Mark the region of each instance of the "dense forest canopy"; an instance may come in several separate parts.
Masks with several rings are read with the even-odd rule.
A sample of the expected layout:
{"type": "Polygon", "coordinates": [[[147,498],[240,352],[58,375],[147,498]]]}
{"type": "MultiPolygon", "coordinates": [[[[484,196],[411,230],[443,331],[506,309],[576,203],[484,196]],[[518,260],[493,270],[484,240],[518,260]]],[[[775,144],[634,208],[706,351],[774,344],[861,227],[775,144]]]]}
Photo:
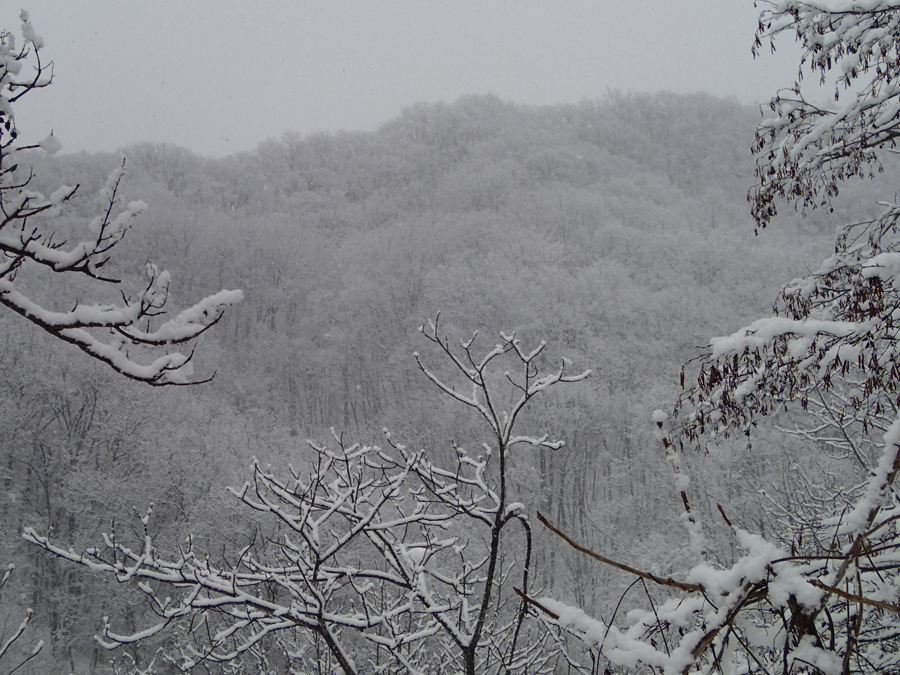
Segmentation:
{"type": "MultiPolygon", "coordinates": [[[[514,457],[511,493],[530,510],[539,509],[586,544],[668,573],[684,560],[675,490],[650,422],[651,412],[678,399],[680,370],[714,334],[727,332],[764,313],[781,285],[827,255],[846,208],[864,214],[875,209],[872,186],[848,189],[833,210],[786,218],[757,237],[745,198],[754,175],[750,148],[758,110],[705,95],[611,93],[603,100],[555,107],[524,107],[487,95],[413,106],[374,132],[281,136],[250,152],[215,161],[163,143],[123,148],[128,173],[122,194],[149,204],[109,271],[126,277],[151,259],[171,272],[177,297],[203,297],[223,288],[241,288],[246,298],[200,339],[195,367],[217,375],[208,386],[188,391],[152,390],[121,381],[94,364],[73,358],[39,331],[9,315],[0,319],[0,427],[4,488],[0,517],[0,560],[16,562],[22,593],[2,595],[1,617],[36,608],[29,639],[49,641],[40,663],[63,663],[74,671],[98,667],[110,658],[89,641],[108,615],[135,631],[144,623],[136,589],[111,587],[22,543],[17,534],[27,525],[79,550],[96,542],[96,533],[115,527],[122,537],[141,535],[139,517],[154,503],[152,526],[160,542],[179,543],[188,532],[226,548],[264,540],[267,533],[224,494],[223,485],[240,485],[253,456],[264,464],[301,464],[310,458],[304,438],[326,439],[330,428],[357,438],[376,437],[382,427],[439,457],[458,445],[478,445],[482,429],[437,395],[411,356],[422,345],[418,327],[440,312],[442,328],[453,335],[512,333],[530,342],[546,341],[548,364],[564,356],[595,375],[553,397],[534,401],[525,431],[543,429],[566,443],[559,449],[538,448],[514,457]]],[[[749,523],[762,524],[771,515],[750,505],[756,488],[793,461],[773,434],[762,452],[748,457],[725,447],[696,458],[702,511],[720,503],[749,523]]],[[[537,532],[536,555],[547,591],[590,609],[613,605],[629,581],[548,544],[537,532]]],[[[35,190],[79,182],[79,196],[63,213],[63,224],[80,227],[97,207],[95,196],[121,158],[118,154],[34,155],[18,171],[33,171],[35,190]]],[[[21,285],[48,303],[60,301],[39,277],[22,273],[21,285]]],[[[148,656],[125,649],[139,666],[148,656]]]]}

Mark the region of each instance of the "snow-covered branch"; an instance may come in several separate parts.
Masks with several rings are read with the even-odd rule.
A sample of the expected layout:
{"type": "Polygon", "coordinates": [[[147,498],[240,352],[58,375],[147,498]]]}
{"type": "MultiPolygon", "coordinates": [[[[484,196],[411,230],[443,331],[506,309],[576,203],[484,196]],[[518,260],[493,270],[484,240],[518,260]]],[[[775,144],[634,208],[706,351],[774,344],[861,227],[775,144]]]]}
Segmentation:
{"type": "Polygon", "coordinates": [[[758,127],[754,151],[758,155],[757,172],[758,183],[751,193],[752,213],[763,228],[776,213],[775,200],[786,199],[804,208],[829,205],[841,182],[854,176],[865,177],[881,170],[877,152],[884,147],[893,147],[900,133],[900,22],[900,4],[889,1],[832,3],[782,0],[768,3],[760,17],[754,53],[758,53],[764,42],[772,43],[780,34],[793,33],[804,50],[794,87],[779,92],[768,104],[773,114],[758,127]],[[833,103],[812,101],[802,83],[804,73],[834,89],[833,103]]]}
{"type": "Polygon", "coordinates": [[[461,341],[458,351],[440,331],[439,314],[435,320],[420,328],[420,332],[440,349],[471,388],[471,394],[465,394],[430,370],[416,352],[414,357],[421,371],[445,394],[474,409],[486,420],[504,451],[514,444],[522,442],[556,448],[561,447],[561,442],[527,437],[513,438],[512,432],[519,414],[535,396],[557,384],[578,382],[585,379],[592,373],[588,370],[572,375],[566,371],[571,362],[563,357],[559,366],[549,373],[541,374],[537,365],[545,347],[543,341],[531,352],[526,352],[516,335],[500,334],[501,341],[478,357],[474,351],[477,333],[467,340],[461,341]],[[497,402],[503,398],[499,389],[488,377],[493,363],[504,357],[510,358],[518,376],[509,370],[503,370],[503,377],[514,393],[513,404],[507,409],[496,408],[497,402]]]}
{"type": "MultiPolygon", "coordinates": [[[[786,662],[790,665],[786,672],[802,672],[810,665],[824,673],[837,672],[845,651],[859,649],[860,658],[877,664],[872,673],[895,666],[896,658],[877,647],[874,635],[890,633],[900,606],[879,599],[887,581],[870,569],[875,560],[864,561],[857,545],[831,557],[792,555],[757,535],[735,528],[735,535],[745,554],[732,564],[720,567],[700,562],[680,580],[666,578],[614,561],[579,544],[544,519],[544,524],[573,547],[601,563],[620,569],[676,593],[644,610],[632,610],[624,627],[593,618],[581,609],[551,598],[528,598],[528,602],[548,615],[554,622],[578,636],[615,666],[633,668],[643,664],[672,675],[691,672],[780,672],[786,662]],[[838,587],[843,582],[829,583],[849,563],[856,567],[856,593],[838,587]],[[848,609],[865,615],[866,624],[877,628],[870,634],[857,634],[850,645],[835,638],[847,631],[859,631],[858,614],[847,615],[848,609]]],[[[888,568],[880,567],[882,576],[888,568]]]]}
{"type": "MultiPolygon", "coordinates": [[[[25,633],[34,616],[33,610],[29,608],[24,611],[24,616],[18,625],[13,627],[10,632],[0,633],[0,662],[7,657],[7,665],[11,661],[16,664],[3,672],[13,673],[37,656],[42,651],[44,644],[43,640],[39,640],[24,652],[20,651],[14,653],[13,649],[25,633]]],[[[0,592],[8,585],[15,571],[15,565],[9,564],[0,579],[0,592]]]]}
{"type": "MultiPolygon", "coordinates": [[[[52,554],[122,583],[135,584],[147,597],[154,616],[145,627],[127,632],[107,623],[99,640],[107,648],[166,636],[175,642],[178,668],[187,669],[204,661],[226,663],[252,657],[276,638],[290,644],[300,669],[316,666],[303,655],[306,647],[322,643],[344,673],[389,671],[415,673],[552,672],[557,651],[541,623],[526,622],[525,605],[502,588],[514,582],[528,592],[532,544],[525,504],[508,499],[505,453],[512,444],[524,443],[551,448],[558,446],[545,436],[531,437],[515,433],[514,423],[522,405],[508,423],[495,409],[489,382],[506,382],[505,375],[497,370],[500,357],[508,356],[524,364],[520,395],[526,400],[560,382],[578,381],[561,367],[543,377],[534,362],[541,350],[526,353],[511,339],[479,359],[470,341],[461,358],[447,360],[475,388],[478,414],[503,422],[500,450],[499,465],[491,465],[491,455],[473,457],[460,447],[451,458],[431,458],[426,450],[412,451],[386,432],[383,444],[348,443],[334,431],[330,443],[309,442],[309,455],[302,468],[281,473],[254,462],[251,479],[230,493],[270,525],[267,535],[221,553],[199,552],[191,545],[168,556],[157,550],[151,535],[151,513],[141,519],[144,535],[137,546],[127,544],[114,534],[104,536],[104,546],[77,553],[28,528],[24,538],[52,554]]],[[[451,387],[440,388],[456,400],[451,387]]],[[[439,353],[450,357],[443,342],[439,353]]]]}
{"type": "Polygon", "coordinates": [[[61,186],[48,197],[30,187],[33,177],[19,169],[21,153],[27,150],[55,152],[62,146],[52,134],[38,144],[25,145],[18,142],[13,104],[26,95],[51,83],[53,65],[43,63],[39,56],[44,42],[35,32],[26,12],[21,12],[24,45],[18,50],[12,33],[0,33],[0,303],[62,341],[70,343],[128,378],[154,385],[194,383],[191,355],[168,350],[170,345],[191,342],[217,323],[226,309],[241,300],[241,291],[223,291],[208,297],[166,321],[170,275],[149,263],[146,269],[148,281],[143,290],[129,294],[120,280],[105,273],[115,247],[121,242],[137,216],[148,207],[142,200],[122,204],[121,189],[126,172],[124,163],[111,173],[100,192],[101,212],[86,225],[91,237],[70,245],[57,227],[59,212],[75,197],[78,186],[61,186]],[[77,274],[104,285],[117,284],[121,305],[86,303],[75,298],[73,310],[55,312],[22,293],[16,282],[18,274],[77,274]],[[25,65],[31,65],[33,73],[22,73],[25,65]]]}

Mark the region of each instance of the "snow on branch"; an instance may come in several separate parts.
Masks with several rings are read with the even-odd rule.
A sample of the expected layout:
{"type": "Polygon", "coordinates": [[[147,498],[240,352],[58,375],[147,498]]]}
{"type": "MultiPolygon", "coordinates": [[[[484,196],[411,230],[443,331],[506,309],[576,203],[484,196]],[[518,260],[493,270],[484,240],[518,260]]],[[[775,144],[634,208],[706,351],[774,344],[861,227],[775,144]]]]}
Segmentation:
{"type": "Polygon", "coordinates": [[[859,2],[807,2],[800,0],[770,1],[760,17],[753,54],[757,54],[765,41],[774,46],[774,40],[783,33],[793,33],[804,50],[794,87],[780,91],[768,104],[772,114],[759,125],[753,150],[758,156],[756,176],[759,182],[750,193],[753,216],[763,228],[776,213],[775,200],[786,199],[803,209],[829,206],[842,181],[855,176],[864,177],[882,171],[877,151],[895,147],[900,128],[900,3],[887,1],[859,2]],[[804,72],[834,89],[833,103],[810,100],[802,85],[804,72]]]}
{"type": "MultiPolygon", "coordinates": [[[[758,320],[729,336],[711,339],[708,352],[701,358],[696,383],[688,383],[680,405],[691,412],[683,421],[685,434],[694,440],[702,433],[747,433],[756,420],[794,401],[830,427],[842,416],[842,429],[858,428],[866,437],[872,429],[885,432],[892,423],[900,377],[900,351],[897,347],[900,295],[898,256],[900,249],[900,207],[891,205],[875,220],[848,225],[839,232],[834,255],[824,261],[818,270],[787,285],[775,304],[776,316],[758,320]]],[[[843,446],[857,456],[866,470],[872,470],[847,438],[843,446]]]]}
{"type": "Polygon", "coordinates": [[[41,62],[40,53],[44,43],[34,29],[26,12],[21,14],[24,45],[18,50],[12,33],[0,32],[0,303],[61,340],[70,343],[128,378],[154,385],[194,384],[191,353],[169,352],[168,346],[193,341],[220,320],[225,310],[243,299],[240,291],[222,291],[208,297],[165,322],[169,292],[169,274],[148,263],[146,271],[148,282],[141,292],[127,293],[120,280],[105,274],[114,249],[147,206],[142,200],[121,204],[120,192],[126,169],[124,162],[110,174],[100,193],[103,206],[100,213],[87,224],[90,238],[68,245],[64,234],[55,229],[60,211],[73,199],[79,186],[61,186],[48,197],[30,188],[33,175],[20,176],[18,154],[26,150],[56,151],[62,146],[52,134],[39,143],[28,145],[18,144],[13,103],[52,82],[52,65],[41,62]],[[122,304],[104,305],[76,301],[70,311],[53,311],[28,297],[16,286],[16,277],[27,269],[52,274],[76,273],[99,283],[119,285],[122,304]],[[24,65],[31,65],[33,73],[23,74],[24,65]]]}
{"type": "MultiPolygon", "coordinates": [[[[577,550],[602,563],[630,573],[661,588],[679,593],[651,605],[650,609],[629,611],[626,626],[621,627],[595,619],[580,609],[551,598],[529,599],[530,604],[542,611],[561,627],[575,634],[615,666],[631,668],[649,666],[669,675],[692,672],[743,672],[752,663],[762,672],[776,672],[782,653],[799,665],[841,663],[833,648],[825,647],[817,637],[822,629],[816,626],[817,617],[827,600],[834,597],[818,578],[826,564],[791,555],[757,535],[735,528],[735,534],[745,554],[730,566],[717,567],[706,563],[697,564],[682,580],[662,577],[610,559],[583,546],[539,516],[544,525],[577,550]],[[784,616],[792,616],[789,625],[784,616]],[[761,641],[761,635],[772,636],[761,641]]],[[[834,622],[833,610],[828,620],[834,622]]]]}
{"type": "MultiPolygon", "coordinates": [[[[34,614],[33,609],[27,608],[21,622],[7,634],[0,634],[0,660],[8,655],[16,644],[22,637],[33,618],[34,614]]],[[[24,656],[18,657],[18,663],[7,672],[11,673],[20,668],[34,658],[42,651],[44,644],[43,640],[38,640],[24,656]]],[[[0,592],[4,589],[10,581],[15,570],[15,565],[9,563],[0,581],[0,592]]]]}
{"type": "MultiPolygon", "coordinates": [[[[421,371],[445,394],[474,409],[486,420],[504,451],[513,444],[512,430],[520,413],[534,396],[557,384],[580,382],[591,374],[590,369],[573,375],[566,372],[571,362],[563,357],[558,367],[546,374],[541,374],[538,364],[546,344],[542,342],[531,352],[525,351],[516,335],[500,333],[501,341],[478,357],[475,352],[476,332],[470,339],[461,341],[458,349],[454,348],[447,337],[441,335],[439,326],[440,314],[435,320],[420,328],[420,332],[431,342],[436,345],[463,378],[471,393],[465,394],[440,377],[426,366],[418,352],[413,355],[421,371]],[[515,371],[503,370],[503,377],[516,393],[514,403],[507,409],[496,408],[496,401],[500,399],[496,386],[489,378],[493,362],[504,357],[511,359],[515,371]]],[[[559,448],[562,441],[519,437],[514,441],[559,448]]]]}

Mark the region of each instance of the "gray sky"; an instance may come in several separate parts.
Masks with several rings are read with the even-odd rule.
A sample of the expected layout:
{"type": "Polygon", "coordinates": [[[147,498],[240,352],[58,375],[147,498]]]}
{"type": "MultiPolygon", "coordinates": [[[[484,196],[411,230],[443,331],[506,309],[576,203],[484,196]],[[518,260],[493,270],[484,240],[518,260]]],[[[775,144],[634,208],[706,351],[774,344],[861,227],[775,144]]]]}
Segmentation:
{"type": "MultiPolygon", "coordinates": [[[[750,53],[758,11],[751,0],[213,0],[22,0],[38,33],[45,39],[44,57],[54,59],[56,79],[53,86],[26,99],[16,109],[17,123],[26,140],[40,139],[53,129],[67,151],[110,151],[138,141],[170,142],[213,157],[254,148],[259,142],[287,131],[371,130],[418,101],[452,101],[464,94],[493,93],[504,99],[530,104],[555,104],[602,97],[608,88],[630,91],[708,92],[750,103],[767,100],[777,88],[792,84],[797,51],[786,41],[775,55],[753,60],[750,53]]],[[[0,3],[0,26],[19,32],[19,4],[0,3]]]]}

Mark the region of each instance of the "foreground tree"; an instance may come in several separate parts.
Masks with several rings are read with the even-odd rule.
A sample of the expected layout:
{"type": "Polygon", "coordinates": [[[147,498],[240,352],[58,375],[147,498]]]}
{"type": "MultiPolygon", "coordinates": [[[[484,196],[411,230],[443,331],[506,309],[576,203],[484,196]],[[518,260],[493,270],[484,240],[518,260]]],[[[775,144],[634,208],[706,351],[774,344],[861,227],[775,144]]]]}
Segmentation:
{"type": "Polygon", "coordinates": [[[56,152],[62,146],[53,134],[36,144],[19,144],[13,107],[21,98],[49,85],[52,80],[52,64],[41,61],[42,40],[35,32],[25,12],[21,12],[23,43],[19,49],[11,32],[0,32],[0,303],[58,338],[75,346],[129,378],[153,385],[186,384],[192,381],[191,353],[169,352],[169,346],[191,342],[217,322],[226,308],[242,299],[240,291],[220,291],[165,321],[170,275],[150,262],[145,269],[146,280],[138,292],[128,292],[120,280],[104,273],[114,248],[121,242],[134,218],[147,207],[140,200],[121,205],[121,184],[125,174],[125,163],[111,174],[101,192],[102,210],[87,226],[87,238],[75,244],[67,244],[65,236],[55,229],[62,208],[74,198],[78,186],[61,186],[48,197],[30,187],[34,176],[20,167],[26,151],[56,152]],[[33,300],[16,286],[17,276],[29,274],[30,268],[64,276],[68,273],[104,285],[113,285],[122,303],[84,304],[76,296],[72,310],[54,311],[33,300]]]}
{"type": "Polygon", "coordinates": [[[475,413],[487,426],[488,440],[474,453],[454,444],[451,458],[443,460],[398,444],[387,434],[384,446],[347,444],[336,434],[332,446],[309,443],[314,455],[305,469],[291,469],[286,479],[256,463],[252,481],[231,492],[250,509],[276,521],[269,542],[251,540],[244,548],[218,557],[188,548],[164,557],[150,537],[151,513],[144,517],[145,538],[137,550],[114,535],[106,536],[103,547],[76,554],[30,528],[25,539],[60,557],[122,582],[136,581],[160,620],[135,634],[122,635],[107,624],[101,642],[110,647],[142,641],[166,631],[175,644],[166,656],[184,670],[202,662],[231,663],[249,658],[260,672],[268,672],[274,659],[287,658],[300,667],[316,664],[325,672],[360,673],[364,672],[421,673],[554,672],[559,652],[540,623],[526,622],[526,605],[512,593],[511,580],[527,592],[531,582],[531,531],[523,503],[513,501],[509,486],[510,458],[520,445],[554,449],[562,443],[517,432],[523,412],[534,397],[559,384],[579,381],[589,374],[569,375],[566,363],[542,373],[544,345],[527,352],[515,336],[503,336],[500,343],[479,355],[473,338],[453,347],[435,323],[422,331],[449,365],[448,378],[437,375],[416,355],[420,370],[446,395],[475,413]]]}
{"type": "MultiPolygon", "coordinates": [[[[900,501],[895,481],[900,465],[900,359],[897,309],[900,305],[900,206],[890,203],[880,218],[846,226],[839,232],[834,253],[817,271],[788,285],[777,300],[775,317],[761,319],[728,337],[714,339],[700,364],[698,379],[678,406],[683,418],[671,435],[664,434],[665,414],[655,416],[667,457],[675,471],[685,518],[698,564],[681,579],[662,578],[581,549],[595,559],[636,575],[639,582],[657,586],[646,610],[629,614],[627,626],[615,627],[547,597],[534,603],[592,644],[612,665],[642,664],[670,673],[883,673],[900,668],[900,605],[897,601],[900,501]],[[690,482],[683,454],[683,444],[725,435],[750,436],[761,417],[787,410],[787,431],[835,454],[843,463],[843,475],[797,480],[809,500],[766,536],[738,526],[720,506],[721,518],[743,552],[732,565],[714,565],[707,536],[713,523],[701,523],[690,507],[690,482]]],[[[783,0],[762,13],[756,44],[793,31],[805,49],[800,68],[836,85],[835,107],[812,104],[799,84],[771,100],[772,115],[759,126],[756,143],[758,183],[749,195],[757,225],[765,227],[776,213],[775,201],[786,198],[801,210],[831,205],[842,180],[879,170],[879,151],[892,147],[900,128],[900,4],[893,2],[844,3],[833,9],[824,3],[783,0]]],[[[551,528],[578,548],[578,544],[548,522],[551,528]]]]}

